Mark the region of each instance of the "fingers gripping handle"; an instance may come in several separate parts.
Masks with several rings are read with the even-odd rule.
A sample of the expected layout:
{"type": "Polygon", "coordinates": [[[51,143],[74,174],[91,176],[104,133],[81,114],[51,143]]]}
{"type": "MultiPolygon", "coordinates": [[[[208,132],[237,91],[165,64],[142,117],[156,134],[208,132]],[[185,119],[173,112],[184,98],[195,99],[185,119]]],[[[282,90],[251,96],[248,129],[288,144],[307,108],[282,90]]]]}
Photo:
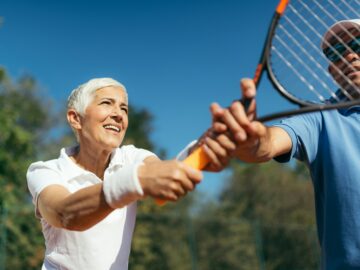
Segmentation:
{"type": "MultiPolygon", "coordinates": [[[[183,162],[186,164],[196,169],[201,170],[205,168],[206,166],[210,161],[210,159],[203,149],[202,147],[197,147],[183,162]]],[[[156,204],[161,206],[165,204],[166,202],[165,200],[157,199],[156,200],[156,204]]]]}
{"type": "Polygon", "coordinates": [[[183,162],[188,165],[196,169],[201,170],[205,168],[206,166],[210,161],[210,159],[203,149],[202,147],[199,147],[190,154],[183,162]]]}
{"type": "MultiPolygon", "coordinates": [[[[186,164],[194,168],[199,170],[203,170],[210,161],[210,159],[205,152],[202,147],[197,147],[183,162],[186,164]]],[[[240,101],[243,105],[245,109],[247,112],[254,98],[252,96],[251,98],[243,97],[240,101]]],[[[161,206],[165,204],[166,202],[165,200],[157,199],[156,198],[156,203],[161,206]]],[[[261,66],[260,66],[256,76],[258,82],[259,75],[261,74],[261,66]]]]}
{"type": "MultiPolygon", "coordinates": [[[[198,147],[184,160],[182,161],[186,164],[194,168],[199,170],[203,170],[210,161],[210,159],[205,152],[202,147],[198,147]]],[[[242,98],[241,101],[245,108],[245,111],[247,111],[254,98],[242,98]]],[[[166,200],[156,199],[156,204],[160,206],[166,204],[166,200]]]]}

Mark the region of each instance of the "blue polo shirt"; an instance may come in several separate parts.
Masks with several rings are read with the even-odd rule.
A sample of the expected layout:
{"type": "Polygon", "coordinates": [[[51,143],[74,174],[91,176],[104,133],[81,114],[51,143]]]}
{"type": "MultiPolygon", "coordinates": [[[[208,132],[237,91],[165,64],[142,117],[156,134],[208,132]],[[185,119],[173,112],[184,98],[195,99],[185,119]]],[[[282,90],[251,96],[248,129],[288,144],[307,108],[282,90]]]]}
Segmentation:
{"type": "Polygon", "coordinates": [[[322,268],[327,270],[340,269],[360,269],[360,106],[344,110],[337,110],[312,113],[289,118],[282,121],[275,126],[283,128],[291,138],[293,147],[290,153],[276,158],[279,162],[285,162],[294,157],[306,163],[309,167],[314,186],[317,224],[319,241],[321,246],[322,268]]]}

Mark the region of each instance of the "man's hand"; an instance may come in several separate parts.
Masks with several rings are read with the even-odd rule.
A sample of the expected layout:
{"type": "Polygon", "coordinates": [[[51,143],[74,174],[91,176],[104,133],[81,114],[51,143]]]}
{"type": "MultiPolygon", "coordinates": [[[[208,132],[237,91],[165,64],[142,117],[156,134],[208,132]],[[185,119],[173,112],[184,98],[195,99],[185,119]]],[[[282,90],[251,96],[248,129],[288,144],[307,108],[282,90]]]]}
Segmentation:
{"type": "Polygon", "coordinates": [[[268,139],[268,128],[261,123],[255,121],[256,113],[256,103],[255,99],[256,93],[256,88],[252,79],[243,79],[241,82],[242,100],[250,101],[246,109],[240,101],[234,101],[229,108],[223,108],[219,105],[215,103],[211,105],[213,117],[213,123],[212,127],[214,131],[220,134],[224,134],[235,146],[235,148],[227,148],[229,156],[234,157],[246,162],[259,162],[271,159],[269,150],[271,149],[271,145],[268,139]]]}

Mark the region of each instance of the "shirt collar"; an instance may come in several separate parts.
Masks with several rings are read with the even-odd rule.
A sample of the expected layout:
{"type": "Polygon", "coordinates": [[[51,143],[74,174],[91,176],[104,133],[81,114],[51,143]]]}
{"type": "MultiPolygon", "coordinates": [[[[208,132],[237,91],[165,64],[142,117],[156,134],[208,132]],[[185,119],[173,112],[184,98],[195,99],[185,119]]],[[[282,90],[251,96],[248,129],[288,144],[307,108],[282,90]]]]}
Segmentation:
{"type": "MultiPolygon", "coordinates": [[[[341,102],[345,102],[350,101],[348,97],[345,95],[341,89],[339,89],[335,92],[335,96],[337,97],[332,97],[326,101],[333,104],[336,103],[341,102]]],[[[356,105],[346,108],[338,110],[341,111],[345,113],[349,111],[354,109],[356,110],[360,110],[360,105],[356,105]]]]}
{"type": "Polygon", "coordinates": [[[115,148],[112,152],[110,157],[110,161],[109,165],[107,169],[115,169],[115,167],[120,167],[124,166],[125,162],[125,158],[123,153],[122,148],[115,148]]]}
{"type": "MultiPolygon", "coordinates": [[[[67,180],[72,179],[79,176],[92,174],[93,176],[93,173],[82,168],[77,165],[70,157],[76,153],[79,146],[71,146],[73,147],[62,148],[60,152],[59,161],[59,165],[61,170],[64,174],[67,180]]],[[[120,148],[117,148],[112,151],[110,158],[110,162],[109,165],[106,169],[106,170],[110,169],[114,169],[119,166],[123,166],[125,161],[120,148]]]]}
{"type": "Polygon", "coordinates": [[[335,96],[331,97],[328,101],[328,102],[333,103],[349,101],[349,98],[345,95],[341,89],[339,89],[335,92],[335,96]]]}

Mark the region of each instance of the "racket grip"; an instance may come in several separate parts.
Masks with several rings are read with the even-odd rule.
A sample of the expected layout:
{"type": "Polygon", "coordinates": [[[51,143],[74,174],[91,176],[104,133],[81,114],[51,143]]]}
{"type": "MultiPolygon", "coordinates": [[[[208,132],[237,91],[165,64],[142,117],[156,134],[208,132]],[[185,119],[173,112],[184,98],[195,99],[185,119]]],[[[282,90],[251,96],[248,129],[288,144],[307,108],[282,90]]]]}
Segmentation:
{"type": "MultiPolygon", "coordinates": [[[[190,166],[195,169],[202,170],[203,170],[210,161],[210,159],[202,147],[198,147],[184,160],[182,161],[186,164],[190,166]]],[[[166,200],[156,199],[155,201],[157,205],[162,206],[166,204],[166,200]]]]}
{"type": "Polygon", "coordinates": [[[183,162],[188,165],[195,169],[202,170],[210,163],[210,159],[202,147],[199,147],[195,149],[183,162]]]}

